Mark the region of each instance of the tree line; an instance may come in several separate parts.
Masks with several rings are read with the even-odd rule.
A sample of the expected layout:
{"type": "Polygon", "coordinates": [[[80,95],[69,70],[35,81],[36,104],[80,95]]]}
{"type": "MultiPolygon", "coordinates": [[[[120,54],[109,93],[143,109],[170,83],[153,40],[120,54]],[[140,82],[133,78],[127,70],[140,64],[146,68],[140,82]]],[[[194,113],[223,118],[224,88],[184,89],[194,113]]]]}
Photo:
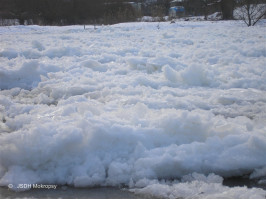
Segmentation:
{"type": "Polygon", "coordinates": [[[122,20],[127,21],[131,21],[136,18],[136,13],[131,5],[122,0],[0,0],[0,14],[1,18],[14,19],[18,19],[20,24],[24,24],[24,21],[31,19],[34,24],[47,25],[61,25],[82,24],[105,23],[109,23],[112,21],[117,22],[122,20]]]}
{"type": "MultiPolygon", "coordinates": [[[[112,24],[122,22],[126,22],[135,21],[143,16],[161,17],[162,18],[168,14],[169,9],[173,4],[173,0],[158,0],[156,1],[142,0],[67,0],[0,0],[0,18],[5,19],[18,19],[20,24],[24,24],[26,20],[32,20],[32,24],[47,25],[61,25],[84,24],[112,24]]],[[[266,3],[265,0],[185,0],[177,4],[185,7],[185,16],[196,16],[203,15],[207,20],[207,16],[215,12],[222,12],[222,18],[226,20],[234,18],[233,13],[234,9],[238,6],[242,6],[248,4],[257,4],[266,3]]],[[[254,6],[249,6],[248,9],[254,9],[254,6]]],[[[252,25],[252,20],[248,18],[251,22],[247,22],[252,25]]]]}

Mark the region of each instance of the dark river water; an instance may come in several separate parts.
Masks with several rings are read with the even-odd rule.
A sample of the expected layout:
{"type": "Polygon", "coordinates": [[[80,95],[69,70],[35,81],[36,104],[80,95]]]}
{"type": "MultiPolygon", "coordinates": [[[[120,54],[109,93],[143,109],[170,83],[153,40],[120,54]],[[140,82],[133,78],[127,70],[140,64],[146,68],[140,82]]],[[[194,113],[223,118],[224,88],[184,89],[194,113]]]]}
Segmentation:
{"type": "Polygon", "coordinates": [[[60,198],[75,199],[73,198],[84,199],[135,199],[144,198],[139,195],[135,195],[135,194],[123,189],[109,187],[93,188],[84,188],[64,187],[60,187],[54,190],[55,189],[32,189],[27,191],[21,192],[15,192],[11,190],[6,187],[0,187],[0,198],[4,199],[9,198],[20,198],[18,199],[25,198],[30,198],[35,199],[44,198],[51,198],[55,199],[60,198]]]}

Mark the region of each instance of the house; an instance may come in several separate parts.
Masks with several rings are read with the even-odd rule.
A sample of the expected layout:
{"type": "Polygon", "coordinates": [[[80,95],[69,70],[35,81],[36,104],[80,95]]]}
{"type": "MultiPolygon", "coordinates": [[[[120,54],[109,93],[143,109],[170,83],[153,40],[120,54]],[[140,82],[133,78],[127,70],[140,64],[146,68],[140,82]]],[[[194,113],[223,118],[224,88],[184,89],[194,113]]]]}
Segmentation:
{"type": "Polygon", "coordinates": [[[184,1],[185,0],[174,0],[170,2],[169,17],[174,18],[183,16],[185,12],[185,9],[183,5],[184,1]]]}
{"type": "Polygon", "coordinates": [[[182,6],[172,6],[174,7],[170,7],[169,12],[169,17],[175,18],[176,17],[180,17],[184,15],[185,11],[184,7],[182,6]]]}

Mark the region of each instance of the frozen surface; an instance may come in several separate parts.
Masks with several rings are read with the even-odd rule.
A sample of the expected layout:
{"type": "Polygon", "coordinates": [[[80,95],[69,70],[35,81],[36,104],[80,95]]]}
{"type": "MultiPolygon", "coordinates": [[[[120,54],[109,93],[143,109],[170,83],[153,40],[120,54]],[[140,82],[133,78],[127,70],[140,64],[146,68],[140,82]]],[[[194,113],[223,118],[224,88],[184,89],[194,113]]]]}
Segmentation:
{"type": "Polygon", "coordinates": [[[184,176],[180,182],[169,182],[153,180],[154,181],[146,180],[141,180],[134,185],[141,188],[130,189],[130,191],[137,193],[135,194],[143,195],[147,198],[155,198],[153,197],[162,198],[169,198],[173,199],[178,198],[185,198],[187,199],[200,198],[209,199],[207,198],[216,199],[226,199],[224,198],[233,199],[248,198],[257,199],[265,197],[265,190],[260,189],[256,188],[247,189],[247,186],[241,187],[235,187],[231,188],[222,185],[223,179],[219,176],[210,173],[207,177],[201,174],[193,173],[192,174],[184,176]]]}
{"type": "Polygon", "coordinates": [[[266,191],[262,189],[241,187],[230,188],[222,185],[223,177],[227,177],[248,175],[262,184],[266,184],[266,70],[265,23],[249,28],[240,22],[178,22],[174,24],[166,23],[135,23],[99,27],[95,30],[88,26],[85,31],[82,26],[56,27],[22,26],[0,27],[0,185],[33,183],[69,185],[77,187],[112,186],[128,186],[132,192],[156,197],[217,198],[265,198],[266,191]]]}

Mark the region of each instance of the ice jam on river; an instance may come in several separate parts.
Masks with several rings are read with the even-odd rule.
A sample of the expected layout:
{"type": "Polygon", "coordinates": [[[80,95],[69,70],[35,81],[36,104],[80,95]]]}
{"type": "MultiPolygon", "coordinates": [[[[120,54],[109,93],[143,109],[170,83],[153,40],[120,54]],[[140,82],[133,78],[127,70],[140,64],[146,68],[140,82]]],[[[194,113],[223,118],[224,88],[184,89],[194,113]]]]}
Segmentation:
{"type": "Polygon", "coordinates": [[[153,23],[128,23],[94,28],[89,26],[84,30],[83,26],[52,27],[24,26],[0,27],[0,185],[6,187],[11,184],[16,188],[19,184],[54,185],[67,185],[71,187],[126,187],[130,192],[148,197],[171,198],[265,198],[266,170],[266,39],[266,25],[265,21],[254,27],[248,27],[237,21],[201,22],[181,21],[174,24],[169,22],[153,23]],[[245,177],[257,182],[262,188],[230,187],[223,185],[223,179],[232,177],[245,177]]]}

